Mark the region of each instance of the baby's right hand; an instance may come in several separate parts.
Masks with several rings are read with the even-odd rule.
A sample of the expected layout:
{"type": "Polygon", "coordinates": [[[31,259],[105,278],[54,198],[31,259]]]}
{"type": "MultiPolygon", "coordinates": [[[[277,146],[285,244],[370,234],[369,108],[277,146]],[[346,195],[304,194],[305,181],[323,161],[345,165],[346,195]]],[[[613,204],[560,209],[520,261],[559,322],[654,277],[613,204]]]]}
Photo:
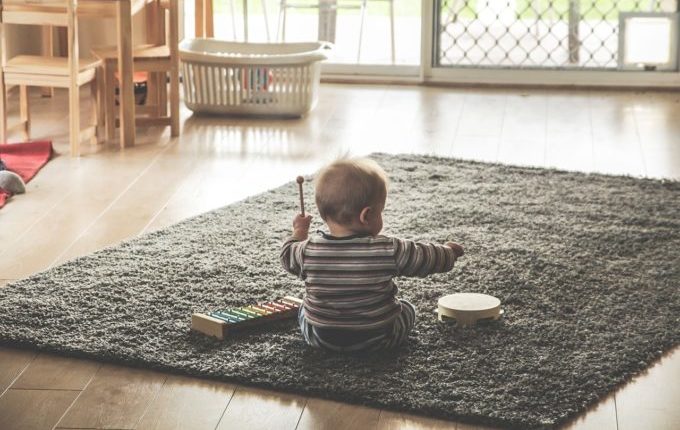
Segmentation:
{"type": "Polygon", "coordinates": [[[297,214],[293,221],[293,225],[294,235],[297,237],[302,237],[306,238],[310,227],[312,217],[309,215],[304,216],[301,214],[297,214]]]}
{"type": "Polygon", "coordinates": [[[454,242],[448,242],[444,245],[450,247],[453,251],[456,258],[458,258],[464,255],[464,250],[462,246],[454,242]]]}

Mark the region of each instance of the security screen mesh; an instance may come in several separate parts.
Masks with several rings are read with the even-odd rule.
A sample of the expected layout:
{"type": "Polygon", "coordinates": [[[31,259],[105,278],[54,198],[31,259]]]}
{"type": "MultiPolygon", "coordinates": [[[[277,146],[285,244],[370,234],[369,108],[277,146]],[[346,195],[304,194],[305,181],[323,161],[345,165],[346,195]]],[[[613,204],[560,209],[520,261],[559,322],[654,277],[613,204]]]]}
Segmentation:
{"type": "Polygon", "coordinates": [[[613,69],[618,66],[619,26],[619,13],[624,12],[676,12],[679,0],[441,0],[437,0],[438,28],[437,52],[435,56],[438,66],[469,66],[523,68],[613,69]]]}

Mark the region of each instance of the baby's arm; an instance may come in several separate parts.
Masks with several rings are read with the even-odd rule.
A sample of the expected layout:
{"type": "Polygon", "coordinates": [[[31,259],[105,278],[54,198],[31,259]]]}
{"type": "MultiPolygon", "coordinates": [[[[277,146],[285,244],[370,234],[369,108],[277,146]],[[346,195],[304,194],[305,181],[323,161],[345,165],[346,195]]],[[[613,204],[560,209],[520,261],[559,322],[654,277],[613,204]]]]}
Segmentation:
{"type": "Polygon", "coordinates": [[[283,244],[281,249],[280,258],[283,268],[290,273],[301,277],[304,245],[306,242],[311,221],[311,216],[303,216],[300,214],[295,217],[293,224],[293,233],[283,244]]]}
{"type": "Polygon", "coordinates": [[[452,269],[457,258],[464,254],[462,246],[450,241],[445,245],[416,242],[409,240],[405,240],[394,238],[395,254],[395,259],[398,276],[411,276],[424,277],[434,273],[448,272],[452,269]]]}

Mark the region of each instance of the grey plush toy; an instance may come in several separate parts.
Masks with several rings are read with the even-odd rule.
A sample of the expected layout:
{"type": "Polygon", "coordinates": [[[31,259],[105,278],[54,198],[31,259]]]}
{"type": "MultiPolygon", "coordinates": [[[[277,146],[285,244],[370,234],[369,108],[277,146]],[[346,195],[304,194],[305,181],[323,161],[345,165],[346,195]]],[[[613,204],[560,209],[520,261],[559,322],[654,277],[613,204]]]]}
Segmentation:
{"type": "Polygon", "coordinates": [[[0,171],[6,170],[6,166],[2,160],[1,158],[0,160],[0,171]]]}
{"type": "Polygon", "coordinates": [[[15,173],[8,170],[0,171],[0,188],[4,189],[12,194],[21,194],[25,192],[25,184],[23,180],[20,176],[15,173]]]}

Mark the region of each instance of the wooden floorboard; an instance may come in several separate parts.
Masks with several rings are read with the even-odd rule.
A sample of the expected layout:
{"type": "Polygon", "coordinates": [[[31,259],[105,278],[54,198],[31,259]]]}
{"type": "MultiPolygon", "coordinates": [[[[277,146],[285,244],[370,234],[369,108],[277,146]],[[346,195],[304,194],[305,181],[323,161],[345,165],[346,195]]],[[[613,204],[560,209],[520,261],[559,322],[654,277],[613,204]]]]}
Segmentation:
{"type": "Polygon", "coordinates": [[[307,401],[296,430],[338,430],[371,429],[377,427],[380,415],[380,410],[363,406],[351,405],[334,401],[311,398],[307,401]]]}
{"type": "Polygon", "coordinates": [[[64,412],[73,402],[80,392],[69,390],[31,390],[9,389],[0,399],[0,422],[3,430],[52,430],[64,412]]]}
{"type": "Polygon", "coordinates": [[[595,405],[585,413],[563,426],[563,430],[618,430],[615,396],[612,394],[595,405]]]}
{"type": "Polygon", "coordinates": [[[84,389],[94,376],[101,364],[92,361],[84,360],[68,357],[57,356],[45,354],[39,354],[28,366],[17,380],[12,385],[12,389],[37,390],[35,389],[66,390],[79,391],[84,389]]]}
{"type": "Polygon", "coordinates": [[[619,430],[632,430],[644,428],[659,430],[675,430],[680,429],[680,386],[680,349],[676,349],[673,353],[667,355],[661,360],[627,385],[626,388],[616,393],[616,400],[618,424],[619,430]]]}
{"type": "Polygon", "coordinates": [[[283,430],[290,429],[295,429],[302,413],[306,402],[306,397],[244,387],[237,388],[228,405],[225,412],[220,421],[217,430],[226,430],[238,428],[257,430],[279,429],[283,430]]]}
{"type": "Polygon", "coordinates": [[[220,421],[236,389],[233,385],[210,381],[197,380],[193,378],[172,375],[167,378],[159,393],[153,401],[136,427],[139,430],[191,430],[214,429],[220,421]]]}
{"type": "Polygon", "coordinates": [[[449,421],[441,420],[430,418],[405,414],[401,413],[383,410],[380,414],[377,429],[378,430],[456,430],[456,424],[449,421]]]}
{"type": "Polygon", "coordinates": [[[36,354],[34,351],[22,350],[0,347],[0,396],[4,393],[25,370],[35,358],[36,354]]]}
{"type": "MultiPolygon", "coordinates": [[[[65,92],[58,90],[55,99],[43,99],[32,93],[35,138],[52,138],[59,156],[50,162],[28,185],[27,194],[13,197],[0,212],[0,286],[76,256],[163,227],[293,180],[299,174],[312,172],[331,159],[344,155],[363,155],[373,152],[430,154],[570,170],[680,179],[680,94],[611,91],[441,88],[375,85],[322,85],[320,102],[312,113],[301,120],[259,120],[193,116],[183,107],[182,136],[173,140],[166,128],[138,129],[138,146],[120,151],[116,141],[97,146],[84,145],[84,156],[75,160],[68,156],[65,92]]],[[[489,429],[475,426],[198,379],[101,364],[96,362],[0,347],[0,416],[12,417],[12,429],[65,428],[195,429],[270,428],[489,429]],[[24,407],[39,402],[37,410],[24,407]]],[[[668,382],[680,380],[680,349],[675,350],[646,372],[566,425],[567,429],[680,429],[678,384],[668,382]]]]}
{"type": "Polygon", "coordinates": [[[94,377],[57,424],[57,428],[135,429],[141,418],[159,393],[167,376],[159,373],[110,365],[102,365],[94,377]]]}

